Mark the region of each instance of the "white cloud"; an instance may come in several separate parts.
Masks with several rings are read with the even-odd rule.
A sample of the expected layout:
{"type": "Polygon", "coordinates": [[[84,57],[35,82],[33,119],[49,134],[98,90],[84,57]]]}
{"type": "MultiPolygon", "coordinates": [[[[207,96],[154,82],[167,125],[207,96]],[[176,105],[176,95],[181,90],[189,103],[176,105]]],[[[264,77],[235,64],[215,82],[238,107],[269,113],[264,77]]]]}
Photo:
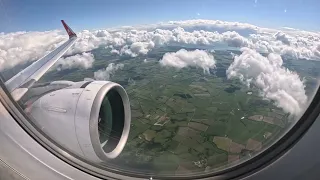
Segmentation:
{"type": "Polygon", "coordinates": [[[114,49],[113,48],[110,52],[113,54],[120,54],[120,52],[118,50],[114,49]]]}
{"type": "Polygon", "coordinates": [[[265,57],[258,53],[254,50],[247,48],[243,48],[242,51],[243,51],[241,55],[235,56],[234,61],[227,70],[227,74],[228,78],[235,78],[239,79],[248,86],[252,85],[258,87],[261,91],[261,96],[267,99],[273,100],[277,106],[283,109],[284,111],[296,116],[300,116],[305,107],[307,101],[307,97],[305,91],[305,87],[304,83],[301,79],[298,74],[287,69],[282,66],[283,62],[280,56],[272,53],[265,57]]]}
{"type": "Polygon", "coordinates": [[[93,31],[84,30],[79,33],[78,34],[78,39],[75,43],[73,47],[66,53],[68,54],[72,54],[90,51],[94,49],[99,47],[101,45],[106,45],[110,44],[112,45],[116,45],[121,44],[119,45],[125,44],[124,40],[117,38],[113,38],[107,31],[103,30],[93,31]]]}
{"type": "Polygon", "coordinates": [[[170,66],[178,68],[182,68],[190,66],[193,67],[199,67],[203,69],[204,73],[210,73],[209,70],[211,68],[215,68],[215,63],[216,63],[214,58],[212,55],[205,51],[201,50],[188,51],[184,49],[182,49],[176,52],[168,53],[164,54],[163,58],[159,61],[161,65],[166,66],[170,66]]]}
{"type": "Polygon", "coordinates": [[[96,36],[99,37],[109,37],[112,35],[106,30],[99,30],[97,31],[96,32],[96,36]]]}
{"type": "Polygon", "coordinates": [[[111,54],[113,52],[119,52],[120,55],[128,55],[132,57],[137,57],[139,55],[146,55],[150,50],[154,48],[155,45],[153,41],[148,41],[150,42],[135,42],[130,45],[126,45],[121,48],[120,51],[116,50],[111,50],[111,54]]]}
{"type": "Polygon", "coordinates": [[[124,65],[125,64],[118,64],[110,63],[105,69],[99,70],[95,72],[94,73],[94,78],[97,80],[109,80],[111,75],[113,75],[117,70],[122,69],[123,69],[124,65]]]}
{"type": "MultiPolygon", "coordinates": [[[[270,53],[276,53],[282,55],[288,55],[296,59],[301,58],[320,60],[319,52],[316,48],[320,42],[320,34],[315,32],[310,32],[289,28],[282,28],[281,31],[275,29],[263,28],[249,24],[236,22],[230,22],[215,20],[199,20],[173,21],[163,23],[132,27],[125,27],[118,29],[114,29],[96,30],[92,31],[84,30],[78,33],[78,39],[74,46],[66,53],[69,55],[90,51],[102,45],[107,46],[112,48],[111,53],[122,55],[129,55],[133,57],[146,54],[155,47],[170,45],[171,46],[189,46],[196,47],[201,46],[205,48],[211,49],[218,44],[225,44],[232,47],[247,47],[260,51],[270,53]]],[[[35,60],[52,50],[67,39],[65,32],[55,31],[49,31],[45,32],[30,32],[0,33],[0,69],[13,67],[17,64],[35,60]]]]}
{"type": "Polygon", "coordinates": [[[58,70],[67,69],[78,68],[82,68],[86,69],[91,68],[94,61],[94,57],[93,54],[83,52],[85,53],[75,55],[73,56],[68,57],[59,59],[57,63],[54,65],[56,66],[58,70]]]}
{"type": "Polygon", "coordinates": [[[133,53],[128,45],[126,45],[122,47],[120,51],[120,55],[128,55],[132,57],[134,57],[139,56],[135,53],[133,53]]]}
{"type": "Polygon", "coordinates": [[[201,30],[210,31],[216,31],[220,33],[228,31],[235,31],[242,35],[247,35],[252,33],[256,33],[258,29],[258,27],[250,24],[244,23],[235,22],[231,22],[216,20],[211,20],[195,19],[195,20],[175,21],[169,21],[168,23],[156,24],[157,28],[163,28],[168,29],[177,27],[181,27],[185,29],[187,31],[201,30]]]}
{"type": "Polygon", "coordinates": [[[278,40],[287,45],[290,45],[290,41],[289,38],[285,33],[281,32],[277,32],[275,35],[277,41],[278,40]]]}
{"type": "Polygon", "coordinates": [[[9,33],[5,34],[0,32],[0,70],[13,67],[18,64],[27,62],[28,61],[32,61],[37,59],[48,53],[54,49],[59,45],[65,40],[66,40],[68,36],[62,35],[60,31],[47,31],[43,32],[21,32],[9,33]]]}
{"type": "Polygon", "coordinates": [[[320,58],[320,44],[316,45],[313,49],[313,53],[316,54],[314,55],[320,58]]]}
{"type": "Polygon", "coordinates": [[[251,44],[250,43],[248,39],[243,37],[244,36],[240,36],[237,32],[233,31],[232,32],[228,31],[224,33],[222,33],[223,40],[230,46],[233,47],[247,47],[251,44]]]}
{"type": "MultiPolygon", "coordinates": [[[[144,26],[128,27],[117,29],[96,30],[92,31],[84,30],[78,33],[78,39],[74,46],[66,53],[70,55],[77,53],[81,54],[72,56],[59,60],[56,65],[59,69],[78,68],[88,68],[92,66],[95,57],[90,53],[85,53],[102,45],[111,48],[111,54],[128,55],[134,57],[147,54],[153,48],[167,45],[171,46],[191,46],[196,47],[200,46],[204,48],[212,49],[218,44],[224,44],[233,47],[246,47],[251,49],[245,49],[240,56],[235,56],[235,60],[227,71],[229,78],[238,78],[250,85],[254,85],[261,89],[262,96],[275,101],[278,106],[283,108],[287,112],[294,114],[298,114],[301,110],[306,100],[303,83],[298,75],[282,67],[282,60],[274,54],[290,56],[295,59],[302,58],[316,60],[320,60],[320,32],[311,32],[285,27],[280,29],[274,29],[258,27],[250,24],[235,22],[228,22],[216,20],[206,20],[196,19],[198,20],[172,21],[165,23],[153,24],[144,26]],[[258,54],[256,51],[268,53],[273,53],[266,58],[258,54]],[[270,69],[275,72],[270,74],[270,69]]],[[[36,60],[57,47],[68,38],[64,32],[56,31],[36,32],[28,32],[0,33],[0,70],[6,68],[10,68],[20,63],[36,60]]],[[[203,68],[204,72],[209,72],[209,68],[215,68],[215,61],[213,56],[207,52],[201,50],[187,51],[183,49],[173,53],[166,53],[160,61],[161,65],[182,68],[189,66],[203,68]]],[[[110,74],[114,73],[114,69],[120,69],[122,65],[109,65],[106,69],[95,72],[96,79],[109,79],[110,74]],[[112,69],[108,71],[108,67],[112,69]]]]}
{"type": "Polygon", "coordinates": [[[135,42],[131,44],[130,49],[133,53],[138,54],[147,54],[150,49],[154,48],[155,45],[154,42],[150,41],[148,42],[135,42]]]}

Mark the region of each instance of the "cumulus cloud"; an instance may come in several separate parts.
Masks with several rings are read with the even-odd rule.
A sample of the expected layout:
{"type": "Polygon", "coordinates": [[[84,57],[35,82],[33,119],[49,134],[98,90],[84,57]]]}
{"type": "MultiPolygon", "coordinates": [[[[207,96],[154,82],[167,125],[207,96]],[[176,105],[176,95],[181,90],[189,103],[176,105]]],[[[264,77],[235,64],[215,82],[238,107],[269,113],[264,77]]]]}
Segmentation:
{"type": "Polygon", "coordinates": [[[313,52],[316,56],[320,58],[320,44],[316,45],[313,49],[313,52]]]}
{"type": "Polygon", "coordinates": [[[159,27],[163,28],[168,29],[172,28],[181,27],[185,29],[187,31],[193,31],[198,30],[196,31],[202,30],[214,32],[216,31],[220,33],[222,33],[228,31],[235,31],[244,36],[254,33],[258,31],[259,27],[250,24],[237,22],[231,22],[216,20],[215,20],[193,19],[195,20],[175,21],[170,21],[167,23],[163,23],[155,25],[158,29],[159,27]]]}
{"type": "MultiPolygon", "coordinates": [[[[98,30],[92,31],[84,30],[78,33],[78,39],[75,44],[67,53],[68,56],[77,53],[88,52],[102,45],[112,45],[114,48],[111,53],[120,54],[123,47],[122,54],[125,55],[130,55],[134,56],[146,54],[151,49],[156,46],[167,45],[182,45],[186,44],[197,45],[210,45],[220,40],[220,36],[219,33],[214,31],[215,28],[221,32],[224,32],[230,30],[247,30],[251,31],[257,27],[247,24],[234,22],[230,22],[206,20],[192,20],[188,21],[173,21],[166,23],[161,23],[153,25],[124,28],[116,30],[109,29],[107,30],[98,30]]],[[[38,59],[61,44],[67,37],[63,31],[50,31],[46,32],[32,32],[2,33],[0,35],[0,58],[1,68],[8,67],[12,67],[22,62],[31,61],[38,59]]]]}
{"type": "Polygon", "coordinates": [[[108,31],[104,30],[92,31],[84,30],[78,33],[78,39],[75,43],[73,47],[69,50],[68,50],[67,54],[72,54],[85,52],[90,51],[94,49],[99,47],[101,45],[113,45],[118,46],[116,45],[121,45],[125,44],[124,40],[122,39],[111,36],[108,31]]]}
{"type": "Polygon", "coordinates": [[[91,32],[87,31],[80,32],[81,38],[70,53],[89,51],[102,45],[112,46],[111,53],[123,55],[128,55],[134,57],[147,54],[152,48],[167,45],[177,45],[208,46],[208,48],[214,46],[218,43],[224,43],[231,47],[248,47],[260,51],[270,53],[276,53],[282,55],[288,55],[293,58],[320,59],[312,48],[320,41],[320,35],[316,33],[286,28],[281,31],[273,29],[261,28],[251,25],[242,23],[205,20],[189,20],[185,21],[174,21],[167,23],[137,27],[131,27],[128,29],[119,29],[115,31],[100,30],[91,32]]]}
{"type": "Polygon", "coordinates": [[[280,41],[285,44],[290,45],[290,41],[289,38],[285,33],[281,32],[278,32],[275,34],[276,40],[280,41]]]}
{"type": "Polygon", "coordinates": [[[113,48],[110,52],[113,54],[120,54],[120,52],[118,50],[114,49],[113,48]]]}
{"type": "Polygon", "coordinates": [[[60,45],[63,41],[67,39],[67,35],[61,35],[61,31],[47,31],[45,32],[20,32],[10,33],[4,34],[6,33],[0,33],[0,70],[13,67],[18,64],[23,63],[30,61],[36,60],[36,59],[40,58],[54,49],[60,45]]]}
{"type": "Polygon", "coordinates": [[[168,53],[164,54],[163,58],[159,61],[161,65],[166,66],[170,66],[178,68],[182,68],[190,66],[193,67],[199,67],[203,69],[204,73],[209,73],[209,69],[211,68],[215,68],[215,62],[214,56],[205,51],[201,50],[188,51],[184,49],[182,49],[176,52],[168,53]]]}
{"type": "MultiPolygon", "coordinates": [[[[147,42],[135,42],[130,45],[131,46],[126,45],[122,47],[119,53],[121,54],[119,55],[129,55],[133,57],[135,57],[139,55],[146,55],[153,47],[154,49],[155,44],[151,41],[147,42]]],[[[114,51],[113,49],[111,52],[114,51]]]]}
{"type": "Polygon", "coordinates": [[[133,53],[140,54],[147,54],[150,49],[154,48],[155,44],[151,41],[147,42],[136,42],[131,45],[130,48],[133,53]]]}
{"type": "Polygon", "coordinates": [[[287,69],[282,66],[283,62],[280,56],[272,53],[267,56],[269,57],[264,57],[260,54],[254,50],[247,48],[242,49],[242,54],[238,56],[235,56],[234,60],[227,70],[227,76],[229,79],[234,78],[241,79],[239,80],[249,86],[255,86],[261,90],[261,96],[267,99],[274,101],[277,106],[281,108],[286,112],[291,114],[297,116],[301,115],[305,107],[307,101],[307,97],[305,91],[305,86],[303,81],[298,74],[287,69]]]}
{"type": "Polygon", "coordinates": [[[224,33],[222,33],[223,40],[230,46],[233,47],[247,47],[251,44],[250,43],[248,39],[243,37],[244,36],[240,36],[237,32],[233,31],[232,32],[228,31],[224,33]]]}
{"type": "Polygon", "coordinates": [[[95,72],[94,73],[94,78],[97,80],[109,80],[111,75],[113,75],[117,70],[122,69],[123,69],[124,65],[125,64],[118,64],[110,63],[105,69],[99,70],[95,72]]]}
{"type": "MultiPolygon", "coordinates": [[[[90,51],[101,46],[111,47],[111,54],[128,55],[134,57],[147,54],[153,48],[167,45],[172,46],[187,46],[196,47],[201,46],[210,49],[221,43],[231,47],[248,47],[255,50],[268,53],[274,53],[282,55],[287,55],[293,58],[303,58],[307,59],[320,60],[319,51],[317,47],[320,42],[320,34],[315,32],[311,32],[288,28],[284,28],[280,30],[258,27],[250,24],[235,22],[230,22],[215,20],[207,20],[195,19],[197,20],[176,21],[172,21],[165,23],[161,23],[142,26],[128,27],[124,27],[116,29],[94,30],[93,31],[85,30],[77,33],[79,37],[75,44],[66,54],[71,55],[90,51]]],[[[47,31],[45,32],[27,32],[5,33],[0,33],[0,70],[4,68],[10,68],[20,63],[36,60],[54,49],[67,39],[65,32],[57,31],[47,31]]]]}
{"type": "Polygon", "coordinates": [[[82,68],[86,69],[91,68],[94,61],[94,57],[93,54],[89,53],[81,53],[83,54],[79,54],[72,56],[68,57],[59,59],[55,66],[56,66],[58,70],[68,69],[75,68],[82,68]]]}

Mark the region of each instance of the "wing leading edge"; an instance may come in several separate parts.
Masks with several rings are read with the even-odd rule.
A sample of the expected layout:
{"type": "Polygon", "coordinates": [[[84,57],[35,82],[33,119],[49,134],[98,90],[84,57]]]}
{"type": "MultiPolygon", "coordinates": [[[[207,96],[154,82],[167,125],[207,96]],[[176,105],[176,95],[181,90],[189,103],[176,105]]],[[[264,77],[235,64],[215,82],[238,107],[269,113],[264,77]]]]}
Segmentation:
{"type": "Polygon", "coordinates": [[[69,40],[64,43],[53,51],[48,54],[40,59],[36,61],[20,72],[4,83],[14,99],[16,101],[20,99],[28,90],[35,82],[37,82],[50,67],[55,64],[56,61],[74,44],[77,38],[76,34],[73,31],[62,19],[61,21],[69,36],[69,40]]]}

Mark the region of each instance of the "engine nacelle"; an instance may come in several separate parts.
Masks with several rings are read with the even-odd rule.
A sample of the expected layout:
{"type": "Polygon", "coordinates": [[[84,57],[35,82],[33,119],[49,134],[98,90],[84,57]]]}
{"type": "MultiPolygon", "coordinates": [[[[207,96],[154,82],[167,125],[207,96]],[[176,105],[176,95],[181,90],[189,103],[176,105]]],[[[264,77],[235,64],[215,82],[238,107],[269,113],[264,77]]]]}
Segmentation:
{"type": "Polygon", "coordinates": [[[39,127],[50,137],[56,142],[76,154],[95,162],[100,162],[117,157],[123,149],[126,143],[130,129],[131,115],[129,99],[123,87],[115,83],[107,81],[94,81],[92,82],[79,82],[69,87],[51,92],[43,96],[33,103],[29,110],[29,112],[32,117],[34,123],[39,127]]]}

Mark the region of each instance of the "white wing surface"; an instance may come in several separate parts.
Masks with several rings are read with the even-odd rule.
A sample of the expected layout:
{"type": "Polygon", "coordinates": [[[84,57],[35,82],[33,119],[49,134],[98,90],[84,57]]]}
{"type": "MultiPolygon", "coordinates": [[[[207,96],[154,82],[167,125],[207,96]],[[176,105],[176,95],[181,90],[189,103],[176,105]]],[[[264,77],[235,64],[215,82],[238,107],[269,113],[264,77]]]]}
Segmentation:
{"type": "Polygon", "coordinates": [[[62,20],[61,21],[69,36],[69,40],[64,43],[53,51],[48,54],[40,59],[36,61],[20,72],[4,83],[12,96],[16,101],[20,99],[28,90],[35,82],[37,82],[50,67],[55,64],[56,61],[74,44],[77,38],[76,34],[75,34],[69,26],[62,20]]]}

